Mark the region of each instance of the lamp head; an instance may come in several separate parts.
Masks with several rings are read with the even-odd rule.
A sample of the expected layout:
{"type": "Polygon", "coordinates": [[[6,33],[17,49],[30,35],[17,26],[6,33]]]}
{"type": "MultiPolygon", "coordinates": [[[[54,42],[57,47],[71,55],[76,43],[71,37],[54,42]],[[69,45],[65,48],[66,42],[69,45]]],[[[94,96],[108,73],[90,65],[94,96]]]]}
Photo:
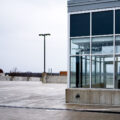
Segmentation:
{"type": "Polygon", "coordinates": [[[52,34],[47,33],[45,34],[39,34],[39,36],[50,36],[52,34]]]}

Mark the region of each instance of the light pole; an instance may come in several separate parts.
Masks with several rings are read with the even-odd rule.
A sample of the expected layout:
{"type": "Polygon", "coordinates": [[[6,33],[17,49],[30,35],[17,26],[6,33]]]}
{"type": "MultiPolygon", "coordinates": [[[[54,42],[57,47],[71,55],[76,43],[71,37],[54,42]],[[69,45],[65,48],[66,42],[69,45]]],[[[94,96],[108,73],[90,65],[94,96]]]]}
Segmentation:
{"type": "Polygon", "coordinates": [[[44,73],[46,73],[46,41],[45,40],[46,36],[50,36],[50,34],[48,33],[46,34],[39,34],[39,36],[43,36],[44,38],[44,73]]]}

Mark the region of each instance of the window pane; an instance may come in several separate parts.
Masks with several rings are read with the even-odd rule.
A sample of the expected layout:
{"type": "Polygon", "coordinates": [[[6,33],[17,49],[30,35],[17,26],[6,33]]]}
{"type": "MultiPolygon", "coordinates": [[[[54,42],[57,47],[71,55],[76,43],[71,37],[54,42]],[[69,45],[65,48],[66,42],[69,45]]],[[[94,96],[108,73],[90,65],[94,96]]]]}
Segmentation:
{"type": "Polygon", "coordinates": [[[115,46],[116,50],[116,53],[120,53],[120,36],[116,36],[116,40],[115,42],[116,48],[115,46]]]}
{"type": "Polygon", "coordinates": [[[111,36],[108,37],[107,35],[106,37],[104,36],[100,37],[93,37],[92,40],[92,54],[113,54],[113,37],[111,36]]]}
{"type": "Polygon", "coordinates": [[[113,11],[106,11],[102,12],[96,12],[92,13],[92,35],[100,35],[109,34],[113,34],[113,11]]]}
{"type": "Polygon", "coordinates": [[[70,72],[70,86],[71,88],[75,88],[76,86],[76,57],[71,57],[71,61],[70,72]]]}
{"type": "Polygon", "coordinates": [[[71,15],[70,18],[70,37],[81,36],[89,36],[90,34],[90,14],[88,13],[84,13],[86,14],[79,14],[71,15]]]}
{"type": "Polygon", "coordinates": [[[82,54],[90,54],[90,38],[78,38],[74,39],[71,39],[71,55],[82,54]]]}
{"type": "Polygon", "coordinates": [[[113,75],[114,71],[113,62],[113,57],[103,56],[95,56],[93,57],[92,58],[92,88],[112,88],[114,87],[113,82],[113,75]]]}
{"type": "Polygon", "coordinates": [[[116,88],[120,89],[120,56],[116,56],[115,69],[115,84],[116,88]]]}
{"type": "Polygon", "coordinates": [[[71,57],[71,78],[70,83],[72,88],[89,88],[90,78],[90,57],[88,56],[77,56],[75,57],[71,57]]]}
{"type": "Polygon", "coordinates": [[[120,10],[116,10],[116,34],[120,34],[120,10]]]}

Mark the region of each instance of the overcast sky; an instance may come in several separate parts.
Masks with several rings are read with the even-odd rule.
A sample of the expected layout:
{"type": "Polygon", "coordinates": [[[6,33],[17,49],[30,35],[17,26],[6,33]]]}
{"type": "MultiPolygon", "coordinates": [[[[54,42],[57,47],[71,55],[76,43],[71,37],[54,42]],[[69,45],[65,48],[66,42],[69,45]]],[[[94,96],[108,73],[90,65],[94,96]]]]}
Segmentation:
{"type": "Polygon", "coordinates": [[[47,66],[46,70],[48,71],[49,67],[53,69],[53,72],[58,72],[62,70],[67,70],[67,0],[0,0],[0,68],[2,68],[5,72],[9,72],[11,70],[16,67],[18,71],[25,72],[43,72],[43,38],[38,36],[39,33],[51,33],[51,36],[46,38],[47,43],[46,44],[47,51],[46,52],[47,62],[46,60],[47,66]]]}

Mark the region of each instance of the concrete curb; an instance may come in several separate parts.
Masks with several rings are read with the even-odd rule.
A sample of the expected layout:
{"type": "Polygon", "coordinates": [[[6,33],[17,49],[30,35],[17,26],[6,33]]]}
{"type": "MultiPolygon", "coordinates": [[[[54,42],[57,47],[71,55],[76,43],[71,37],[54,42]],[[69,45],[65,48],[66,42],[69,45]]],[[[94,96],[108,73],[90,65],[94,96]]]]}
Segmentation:
{"type": "Polygon", "coordinates": [[[92,109],[71,109],[57,108],[47,108],[43,107],[45,108],[41,107],[28,107],[14,106],[10,106],[0,105],[0,108],[11,108],[24,109],[34,109],[47,110],[51,110],[51,111],[55,110],[60,111],[58,110],[64,111],[68,111],[81,112],[86,112],[99,113],[113,114],[120,114],[120,111],[115,111],[100,109],[99,110],[97,109],[98,110],[92,109]]]}

